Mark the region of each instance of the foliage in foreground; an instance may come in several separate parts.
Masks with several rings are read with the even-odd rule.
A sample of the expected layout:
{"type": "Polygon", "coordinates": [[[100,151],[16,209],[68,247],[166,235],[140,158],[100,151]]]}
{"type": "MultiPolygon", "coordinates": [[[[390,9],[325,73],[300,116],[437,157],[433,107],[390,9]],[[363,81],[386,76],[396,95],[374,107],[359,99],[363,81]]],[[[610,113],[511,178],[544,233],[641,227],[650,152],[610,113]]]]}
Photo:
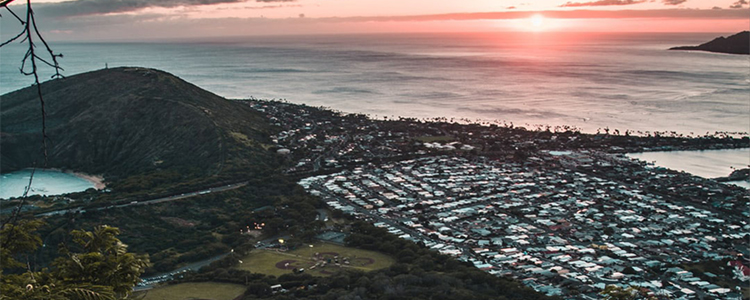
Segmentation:
{"type": "Polygon", "coordinates": [[[36,232],[43,223],[38,220],[27,220],[12,224],[6,224],[0,231],[0,261],[2,268],[0,275],[0,299],[124,299],[129,296],[133,288],[140,280],[140,276],[149,264],[148,257],[127,252],[127,246],[118,239],[119,229],[107,226],[96,226],[93,231],[77,230],[71,231],[73,245],[60,245],[59,255],[49,267],[38,271],[33,270],[28,258],[42,245],[42,240],[36,232]]]}

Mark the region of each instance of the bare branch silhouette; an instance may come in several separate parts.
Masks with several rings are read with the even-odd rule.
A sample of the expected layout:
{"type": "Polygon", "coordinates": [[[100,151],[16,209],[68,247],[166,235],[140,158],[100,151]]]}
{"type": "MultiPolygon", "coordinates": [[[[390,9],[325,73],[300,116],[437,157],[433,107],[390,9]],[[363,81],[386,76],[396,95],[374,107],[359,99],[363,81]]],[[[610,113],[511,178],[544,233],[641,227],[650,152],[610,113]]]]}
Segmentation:
{"type": "Polygon", "coordinates": [[[24,188],[24,192],[21,198],[21,200],[13,211],[8,219],[4,220],[0,226],[0,231],[8,224],[14,224],[24,205],[28,196],[28,194],[31,190],[34,174],[36,170],[36,166],[34,166],[31,172],[28,185],[24,188]]]}
{"type": "MultiPolygon", "coordinates": [[[[33,76],[40,105],[42,121],[41,140],[41,149],[44,159],[44,167],[48,166],[48,149],[47,142],[49,138],[47,134],[45,103],[43,96],[39,74],[39,67],[45,65],[53,69],[55,73],[51,78],[63,78],[64,76],[60,73],[63,69],[57,60],[64,56],[53,51],[42,35],[37,25],[31,0],[26,0],[26,15],[22,18],[17,14],[7,5],[15,0],[0,0],[0,6],[9,12],[18,21],[21,26],[20,32],[16,35],[0,44],[0,48],[20,39],[20,44],[27,44],[27,50],[21,61],[20,72],[26,76],[33,76]],[[44,49],[40,51],[37,48],[37,41],[43,45],[44,49]]],[[[6,224],[15,222],[18,215],[21,211],[30,190],[36,168],[36,163],[34,163],[29,180],[29,184],[25,189],[21,200],[9,218],[3,222],[0,228],[4,228],[6,224]]]]}
{"type": "Polygon", "coordinates": [[[15,0],[0,0],[0,7],[8,7],[6,6],[15,0]]]}
{"type": "Polygon", "coordinates": [[[26,76],[33,76],[40,103],[42,122],[42,150],[44,157],[44,166],[48,166],[48,153],[47,140],[49,139],[46,128],[46,119],[45,102],[43,96],[39,74],[39,66],[42,64],[49,66],[56,72],[51,78],[63,78],[63,75],[59,72],[64,70],[59,64],[58,59],[64,56],[53,51],[42,35],[37,25],[31,0],[26,0],[26,11],[25,18],[20,18],[8,5],[14,0],[0,0],[0,5],[12,14],[19,22],[23,26],[19,34],[0,44],[0,47],[5,46],[23,37],[19,43],[27,43],[27,50],[21,62],[20,72],[26,76]],[[37,41],[41,42],[44,46],[44,50],[45,54],[40,54],[37,48],[37,41]]]}

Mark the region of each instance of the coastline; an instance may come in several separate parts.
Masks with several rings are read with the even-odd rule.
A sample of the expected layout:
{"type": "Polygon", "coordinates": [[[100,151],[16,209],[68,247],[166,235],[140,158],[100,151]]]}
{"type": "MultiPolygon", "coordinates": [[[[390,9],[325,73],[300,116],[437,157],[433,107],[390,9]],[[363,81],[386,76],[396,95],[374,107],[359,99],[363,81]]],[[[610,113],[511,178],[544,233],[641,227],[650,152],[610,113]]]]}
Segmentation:
{"type": "Polygon", "coordinates": [[[100,175],[95,175],[79,172],[69,170],[65,170],[57,168],[49,168],[46,170],[51,170],[61,172],[67,174],[72,175],[85,180],[93,184],[95,190],[101,190],[107,186],[104,182],[104,177],[100,175]]]}
{"type": "Polygon", "coordinates": [[[105,188],[104,180],[103,176],[99,175],[93,175],[79,172],[67,171],[62,171],[65,173],[70,174],[83,179],[87,181],[91,182],[96,190],[101,190],[105,188]]]}
{"type": "MultiPolygon", "coordinates": [[[[47,195],[60,195],[70,193],[83,191],[90,188],[101,190],[106,188],[104,181],[104,177],[100,175],[94,175],[55,168],[36,169],[46,174],[40,177],[46,177],[54,182],[52,185],[47,185],[34,180],[33,188],[30,194],[47,195]],[[53,178],[57,176],[68,177],[62,181],[53,178]],[[78,187],[72,189],[73,186],[78,187]],[[64,184],[69,183],[70,185],[64,184]]],[[[31,168],[28,168],[6,173],[3,173],[3,177],[0,194],[0,199],[8,199],[21,196],[24,189],[28,184],[31,168]],[[17,174],[15,175],[5,176],[8,174],[17,174]],[[4,178],[8,178],[7,182],[4,178]]]]}

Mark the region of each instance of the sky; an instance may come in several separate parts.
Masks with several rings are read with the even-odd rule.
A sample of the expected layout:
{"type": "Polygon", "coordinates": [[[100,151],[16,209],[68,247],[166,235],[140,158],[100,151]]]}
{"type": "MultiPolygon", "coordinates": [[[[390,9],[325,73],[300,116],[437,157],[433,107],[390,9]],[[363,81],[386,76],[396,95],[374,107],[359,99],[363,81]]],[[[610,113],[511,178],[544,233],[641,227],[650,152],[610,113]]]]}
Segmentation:
{"type": "MultiPolygon", "coordinates": [[[[504,31],[593,32],[704,32],[730,33],[750,29],[750,12],[748,0],[497,0],[67,0],[31,0],[42,30],[53,34],[53,39],[66,40],[127,40],[248,35],[363,33],[376,32],[500,32],[504,31]]],[[[18,26],[7,12],[3,11],[0,32],[5,39],[15,33],[18,26]]],[[[25,1],[16,0],[8,7],[19,15],[25,14],[25,1]]]]}

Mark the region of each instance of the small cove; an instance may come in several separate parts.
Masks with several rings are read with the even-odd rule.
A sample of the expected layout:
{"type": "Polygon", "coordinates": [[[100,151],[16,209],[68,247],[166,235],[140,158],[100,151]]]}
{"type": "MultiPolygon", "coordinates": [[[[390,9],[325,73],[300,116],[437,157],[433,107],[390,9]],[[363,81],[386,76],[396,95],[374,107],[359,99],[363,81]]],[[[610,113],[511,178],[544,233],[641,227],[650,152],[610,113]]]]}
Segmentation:
{"type": "MultiPolygon", "coordinates": [[[[52,169],[37,169],[34,174],[32,185],[29,195],[58,195],[75,192],[84,191],[90,188],[102,189],[101,179],[95,176],[61,171],[52,169]]],[[[25,188],[28,184],[32,169],[25,169],[0,175],[0,199],[8,199],[12,197],[18,197],[22,196],[25,188]]]]}

